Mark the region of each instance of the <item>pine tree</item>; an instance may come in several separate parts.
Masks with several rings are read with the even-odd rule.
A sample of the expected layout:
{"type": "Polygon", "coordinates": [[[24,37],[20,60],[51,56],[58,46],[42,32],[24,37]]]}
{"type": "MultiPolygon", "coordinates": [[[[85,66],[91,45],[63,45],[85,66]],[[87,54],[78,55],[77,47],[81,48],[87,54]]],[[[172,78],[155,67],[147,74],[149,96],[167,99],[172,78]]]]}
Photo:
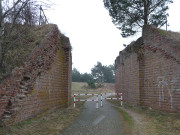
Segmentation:
{"type": "Polygon", "coordinates": [[[173,0],[103,0],[104,2],[105,8],[108,10],[113,22],[117,27],[119,29],[123,32],[121,33],[122,37],[127,37],[133,35],[141,28],[145,25],[147,24],[149,25],[153,25],[157,27],[161,27],[162,26],[166,23],[168,14],[166,12],[168,9],[168,4],[173,2],[171,1],[173,0]]]}

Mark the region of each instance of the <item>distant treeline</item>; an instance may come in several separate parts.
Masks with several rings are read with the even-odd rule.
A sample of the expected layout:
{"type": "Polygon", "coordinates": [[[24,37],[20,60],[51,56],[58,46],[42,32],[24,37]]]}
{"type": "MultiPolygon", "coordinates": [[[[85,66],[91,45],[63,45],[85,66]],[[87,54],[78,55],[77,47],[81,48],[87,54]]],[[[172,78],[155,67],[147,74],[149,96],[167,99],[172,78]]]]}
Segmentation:
{"type": "Polygon", "coordinates": [[[115,79],[114,69],[114,65],[110,65],[108,66],[104,65],[103,66],[101,62],[97,62],[97,65],[96,65],[91,69],[91,73],[81,73],[75,68],[73,68],[72,73],[72,81],[75,82],[86,82],[90,85],[97,83],[114,83],[115,79]]]}

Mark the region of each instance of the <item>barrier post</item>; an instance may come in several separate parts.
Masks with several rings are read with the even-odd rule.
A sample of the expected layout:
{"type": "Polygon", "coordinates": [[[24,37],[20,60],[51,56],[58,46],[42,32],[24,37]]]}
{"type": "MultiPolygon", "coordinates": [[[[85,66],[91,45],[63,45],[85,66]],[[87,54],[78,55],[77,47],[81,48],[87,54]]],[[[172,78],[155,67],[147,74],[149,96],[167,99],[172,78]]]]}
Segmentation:
{"type": "Polygon", "coordinates": [[[98,94],[97,96],[96,107],[97,109],[98,107],[98,94]]]}
{"type": "Polygon", "coordinates": [[[121,107],[123,104],[123,97],[121,93],[121,107]]]}
{"type": "Polygon", "coordinates": [[[98,99],[99,95],[97,94],[86,94],[88,93],[84,94],[79,94],[81,93],[78,94],[74,94],[74,109],[76,106],[76,100],[77,102],[86,101],[95,101],[96,103],[96,108],[99,108],[98,99]],[[89,99],[76,99],[76,96],[88,96],[89,95],[94,96],[94,98],[92,99],[87,100],[89,99]],[[95,96],[96,96],[96,97],[95,98],[95,96]]]}
{"type": "Polygon", "coordinates": [[[76,101],[75,97],[77,96],[74,94],[74,109],[75,107],[76,101]]]}
{"type": "Polygon", "coordinates": [[[112,95],[117,95],[117,97],[116,98],[112,98],[104,97],[103,99],[103,94],[106,95],[106,93],[101,93],[101,108],[103,105],[102,106],[103,102],[102,104],[103,100],[120,100],[121,103],[120,103],[122,107],[123,103],[123,97],[122,93],[109,93],[112,95]]]}
{"type": "Polygon", "coordinates": [[[102,92],[101,94],[101,108],[102,106],[102,92]]]}

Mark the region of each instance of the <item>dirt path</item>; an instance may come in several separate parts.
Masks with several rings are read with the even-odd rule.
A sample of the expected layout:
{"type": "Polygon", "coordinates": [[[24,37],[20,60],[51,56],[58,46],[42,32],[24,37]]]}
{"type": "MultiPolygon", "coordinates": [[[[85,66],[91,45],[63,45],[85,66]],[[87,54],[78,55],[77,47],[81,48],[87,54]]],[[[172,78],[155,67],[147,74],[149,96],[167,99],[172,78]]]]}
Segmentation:
{"type": "Polygon", "coordinates": [[[139,114],[133,111],[129,110],[128,110],[124,108],[123,110],[126,111],[130,116],[131,114],[131,116],[135,122],[135,126],[133,134],[136,135],[157,135],[156,130],[155,132],[155,128],[153,124],[150,119],[146,116],[142,114],[139,114]]]}
{"type": "Polygon", "coordinates": [[[60,135],[92,135],[96,134],[101,135],[124,135],[123,126],[119,113],[112,107],[110,103],[106,102],[103,102],[103,107],[100,107],[100,103],[99,102],[99,107],[97,110],[96,107],[95,102],[85,102],[83,110],[80,116],[66,129],[62,132],[61,131],[60,135]]]}
{"type": "Polygon", "coordinates": [[[114,107],[119,108],[126,112],[131,116],[133,120],[135,125],[134,125],[132,133],[134,135],[157,135],[156,130],[151,119],[149,118],[144,114],[140,114],[134,111],[127,109],[123,108],[125,107],[120,107],[115,105],[111,105],[114,107]]]}

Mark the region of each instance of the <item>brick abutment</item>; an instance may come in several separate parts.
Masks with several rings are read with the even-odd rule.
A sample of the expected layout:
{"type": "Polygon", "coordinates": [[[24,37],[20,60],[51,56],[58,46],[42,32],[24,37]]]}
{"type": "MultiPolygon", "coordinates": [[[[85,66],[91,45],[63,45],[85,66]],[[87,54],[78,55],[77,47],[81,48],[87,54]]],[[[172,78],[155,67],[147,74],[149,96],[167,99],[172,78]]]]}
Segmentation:
{"type": "Polygon", "coordinates": [[[36,115],[41,112],[45,111],[52,108],[66,107],[70,103],[71,87],[71,68],[72,64],[71,47],[69,39],[60,33],[56,25],[52,29],[45,37],[41,42],[40,45],[33,49],[33,50],[28,57],[21,66],[14,69],[11,74],[10,77],[3,81],[0,86],[0,119],[6,124],[13,124],[32,117],[36,115]]]}
{"type": "Polygon", "coordinates": [[[176,112],[180,113],[180,46],[180,41],[176,39],[170,37],[173,37],[174,33],[161,30],[148,25],[143,27],[143,33],[142,37],[135,42],[129,45],[129,46],[119,53],[119,55],[116,59],[115,64],[116,69],[115,70],[115,83],[116,91],[123,93],[123,97],[124,101],[133,104],[150,107],[156,109],[171,112],[176,112]]]}

